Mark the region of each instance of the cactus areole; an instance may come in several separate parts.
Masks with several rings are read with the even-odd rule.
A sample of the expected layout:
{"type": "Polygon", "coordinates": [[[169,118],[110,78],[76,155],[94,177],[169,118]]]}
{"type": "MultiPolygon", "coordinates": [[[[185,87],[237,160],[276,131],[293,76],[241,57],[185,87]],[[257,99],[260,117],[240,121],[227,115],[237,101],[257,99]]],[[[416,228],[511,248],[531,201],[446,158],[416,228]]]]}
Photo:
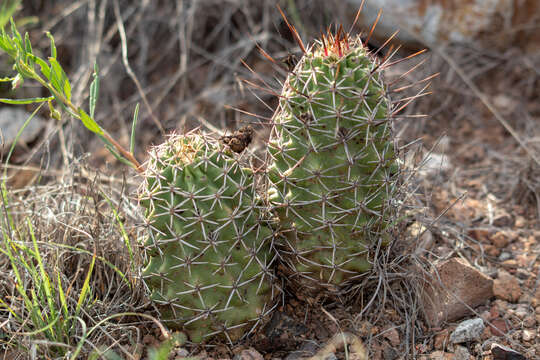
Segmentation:
{"type": "Polygon", "coordinates": [[[360,37],[351,38],[338,31],[337,35],[328,34],[305,51],[303,57],[288,75],[273,120],[274,124],[269,144],[271,162],[268,170],[272,189],[270,199],[280,220],[283,237],[280,243],[282,256],[289,278],[307,289],[326,290],[335,293],[372,268],[373,249],[388,242],[393,214],[392,200],[397,186],[398,164],[390,114],[391,106],[377,60],[362,43],[360,37]]]}
{"type": "Polygon", "coordinates": [[[270,312],[274,293],[270,268],[274,257],[270,243],[272,232],[263,219],[263,212],[256,196],[252,170],[241,166],[232,151],[215,140],[197,133],[170,136],[165,143],[152,149],[140,193],[140,204],[145,208],[149,236],[145,245],[146,265],[143,271],[143,278],[152,299],[160,311],[162,320],[170,327],[185,330],[193,342],[202,342],[215,335],[223,335],[230,342],[234,342],[250,332],[270,312]]]}

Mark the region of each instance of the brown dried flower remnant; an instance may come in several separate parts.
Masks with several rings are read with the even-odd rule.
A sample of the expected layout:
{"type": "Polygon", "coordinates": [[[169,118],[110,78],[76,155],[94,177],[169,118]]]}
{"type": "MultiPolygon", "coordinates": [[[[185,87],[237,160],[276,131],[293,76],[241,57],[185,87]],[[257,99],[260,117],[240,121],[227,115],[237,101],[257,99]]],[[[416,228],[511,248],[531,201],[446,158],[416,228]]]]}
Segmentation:
{"type": "Polygon", "coordinates": [[[251,125],[247,125],[234,132],[232,135],[221,136],[219,140],[225,145],[226,145],[233,151],[237,153],[241,153],[244,149],[248,147],[251,142],[253,138],[254,131],[251,125]]]}

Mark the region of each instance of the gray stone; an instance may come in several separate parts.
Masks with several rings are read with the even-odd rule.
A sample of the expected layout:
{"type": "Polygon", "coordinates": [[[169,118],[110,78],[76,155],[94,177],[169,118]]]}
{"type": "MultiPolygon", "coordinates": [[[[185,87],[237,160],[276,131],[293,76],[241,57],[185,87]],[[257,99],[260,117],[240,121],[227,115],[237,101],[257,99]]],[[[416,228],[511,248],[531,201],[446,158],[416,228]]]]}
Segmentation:
{"type": "Polygon", "coordinates": [[[474,319],[466,320],[459,324],[458,326],[450,336],[450,342],[455,344],[460,343],[468,342],[480,337],[485,327],[484,321],[480,318],[476,318],[474,319]]]}
{"type": "Polygon", "coordinates": [[[469,359],[471,355],[466,347],[462,346],[456,345],[454,350],[454,354],[456,359],[468,360],[469,359]]]}

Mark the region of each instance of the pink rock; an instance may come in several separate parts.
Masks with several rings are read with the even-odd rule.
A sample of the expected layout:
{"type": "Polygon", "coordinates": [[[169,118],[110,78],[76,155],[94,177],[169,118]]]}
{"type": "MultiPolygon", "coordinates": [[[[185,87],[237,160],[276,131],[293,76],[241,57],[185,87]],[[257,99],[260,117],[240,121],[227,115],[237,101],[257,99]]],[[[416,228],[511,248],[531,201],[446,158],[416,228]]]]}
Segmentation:
{"type": "Polygon", "coordinates": [[[436,327],[445,321],[455,321],[471,313],[469,307],[474,308],[482,304],[493,296],[493,280],[473,267],[468,265],[466,261],[460,258],[452,258],[436,266],[436,270],[432,271],[430,278],[425,278],[426,282],[422,296],[422,301],[427,321],[432,327],[436,327]]]}
{"type": "Polygon", "coordinates": [[[501,269],[498,274],[498,278],[494,281],[493,288],[493,292],[496,297],[510,302],[514,302],[518,301],[522,293],[519,283],[518,279],[513,276],[507,272],[501,269]]]}

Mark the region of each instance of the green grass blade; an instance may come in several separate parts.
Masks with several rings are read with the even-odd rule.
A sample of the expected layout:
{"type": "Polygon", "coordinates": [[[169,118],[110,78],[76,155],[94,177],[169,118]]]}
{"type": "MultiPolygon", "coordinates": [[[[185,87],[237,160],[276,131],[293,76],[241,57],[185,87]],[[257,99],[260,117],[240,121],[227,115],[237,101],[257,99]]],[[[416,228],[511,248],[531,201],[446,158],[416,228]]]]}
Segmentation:
{"type": "Polygon", "coordinates": [[[70,360],[74,360],[78,359],[78,356],[82,349],[82,347],[90,333],[87,330],[86,324],[82,319],[77,316],[76,317],[72,317],[68,320],[74,319],[80,322],[81,323],[82,331],[82,335],[73,354],[70,358],[70,360]]]}
{"type": "MultiPolygon", "coordinates": [[[[39,270],[39,277],[36,269],[32,273],[34,278],[34,282],[40,289],[42,288],[44,292],[45,299],[43,299],[43,296],[40,296],[41,299],[46,301],[50,312],[50,317],[46,312],[44,312],[48,323],[51,317],[56,319],[59,315],[56,306],[55,298],[50,279],[45,269],[33,228],[31,221],[27,218],[27,225],[34,248],[34,253],[33,257],[37,262],[39,270]]],[[[55,333],[54,331],[51,335],[54,337],[55,333]]],[[[38,305],[43,307],[43,304],[38,305]]]]}
{"type": "Polygon", "coordinates": [[[58,292],[60,300],[60,306],[65,319],[69,318],[69,311],[68,313],[67,303],[61,280],[60,274],[58,271],[57,276],[57,284],[58,292]]]}
{"type": "Polygon", "coordinates": [[[90,280],[93,270],[96,258],[97,257],[95,253],[94,252],[91,263],[88,270],[83,286],[80,293],[75,312],[75,317],[77,318],[79,316],[81,308],[84,302],[85,301],[90,290],[90,280]]]}
{"type": "Polygon", "coordinates": [[[133,155],[135,144],[135,137],[136,125],[138,120],[139,108],[139,103],[137,103],[134,113],[133,118],[131,133],[130,140],[130,153],[132,153],[133,155]]]}
{"type": "Polygon", "coordinates": [[[89,108],[91,118],[94,118],[95,108],[97,103],[99,92],[99,77],[98,73],[99,71],[97,63],[94,64],[93,80],[90,86],[89,108]]]}

